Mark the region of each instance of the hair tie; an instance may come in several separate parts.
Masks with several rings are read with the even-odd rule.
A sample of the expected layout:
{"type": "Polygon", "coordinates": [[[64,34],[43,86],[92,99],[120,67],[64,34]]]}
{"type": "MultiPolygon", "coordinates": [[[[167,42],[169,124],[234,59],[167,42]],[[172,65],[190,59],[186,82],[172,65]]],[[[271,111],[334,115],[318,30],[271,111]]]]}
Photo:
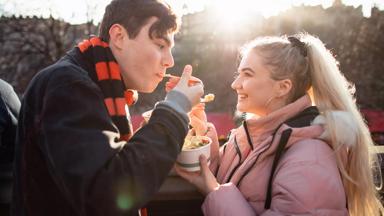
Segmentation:
{"type": "Polygon", "coordinates": [[[299,40],[297,37],[293,36],[289,36],[288,39],[291,42],[292,46],[298,47],[300,51],[301,54],[305,57],[307,57],[307,51],[306,44],[299,40]]]}

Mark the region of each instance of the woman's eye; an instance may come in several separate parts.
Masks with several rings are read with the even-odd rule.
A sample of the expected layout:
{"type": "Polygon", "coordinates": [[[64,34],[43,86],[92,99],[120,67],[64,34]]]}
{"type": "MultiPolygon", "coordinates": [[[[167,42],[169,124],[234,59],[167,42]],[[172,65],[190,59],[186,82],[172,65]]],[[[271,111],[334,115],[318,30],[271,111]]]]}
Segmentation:
{"type": "Polygon", "coordinates": [[[161,49],[163,49],[165,46],[161,44],[157,44],[157,46],[161,49]]]}
{"type": "Polygon", "coordinates": [[[245,76],[249,77],[253,75],[252,74],[245,72],[245,74],[244,72],[245,76]]]}

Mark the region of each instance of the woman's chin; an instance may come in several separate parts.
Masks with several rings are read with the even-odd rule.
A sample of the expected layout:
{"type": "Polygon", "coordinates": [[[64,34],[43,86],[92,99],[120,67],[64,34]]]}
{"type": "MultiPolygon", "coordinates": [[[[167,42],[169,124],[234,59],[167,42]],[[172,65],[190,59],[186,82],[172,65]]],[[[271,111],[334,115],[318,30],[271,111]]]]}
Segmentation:
{"type": "Polygon", "coordinates": [[[242,106],[238,104],[237,103],[237,107],[236,108],[238,112],[247,112],[247,109],[246,109],[242,106]]]}

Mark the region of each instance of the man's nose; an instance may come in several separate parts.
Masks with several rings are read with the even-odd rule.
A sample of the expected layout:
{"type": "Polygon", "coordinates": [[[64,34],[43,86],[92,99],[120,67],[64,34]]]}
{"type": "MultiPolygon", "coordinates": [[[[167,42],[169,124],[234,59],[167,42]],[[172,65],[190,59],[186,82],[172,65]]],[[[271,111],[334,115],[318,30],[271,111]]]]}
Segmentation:
{"type": "Polygon", "coordinates": [[[173,56],[171,52],[170,52],[164,56],[163,61],[163,66],[167,68],[173,67],[174,65],[174,60],[173,56]]]}

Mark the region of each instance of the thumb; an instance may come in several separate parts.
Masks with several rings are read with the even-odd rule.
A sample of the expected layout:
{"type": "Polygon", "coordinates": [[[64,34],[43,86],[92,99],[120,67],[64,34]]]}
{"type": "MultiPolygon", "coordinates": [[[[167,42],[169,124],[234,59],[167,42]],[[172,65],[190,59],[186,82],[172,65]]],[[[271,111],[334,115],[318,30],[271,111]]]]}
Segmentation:
{"type": "Polygon", "coordinates": [[[207,159],[205,156],[206,155],[201,155],[200,154],[199,159],[201,170],[204,176],[207,172],[208,170],[208,172],[210,171],[208,166],[207,159]]]}
{"type": "Polygon", "coordinates": [[[192,66],[190,65],[186,65],[184,68],[182,75],[180,79],[179,83],[185,86],[189,85],[188,84],[189,79],[190,80],[192,72],[192,66]]]}

